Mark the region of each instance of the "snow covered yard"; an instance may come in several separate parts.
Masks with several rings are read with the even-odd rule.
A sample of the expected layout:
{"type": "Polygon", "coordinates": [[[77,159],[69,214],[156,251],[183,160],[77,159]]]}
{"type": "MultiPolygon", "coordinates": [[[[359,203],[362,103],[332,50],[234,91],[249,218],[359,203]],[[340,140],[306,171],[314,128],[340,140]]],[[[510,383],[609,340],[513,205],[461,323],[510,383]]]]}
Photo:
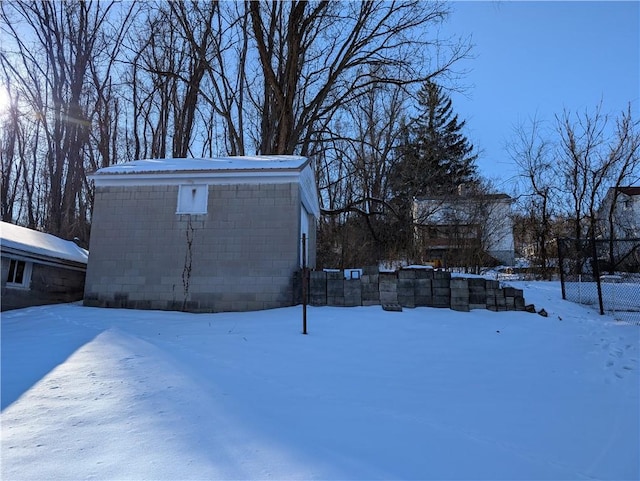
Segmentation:
{"type": "Polygon", "coordinates": [[[375,308],[308,308],[309,336],[301,335],[301,307],[248,313],[202,314],[86,308],[73,304],[24,309],[2,313],[1,479],[425,479],[636,479],[640,478],[639,355],[640,327],[621,324],[588,308],[561,300],[559,283],[513,282],[514,287],[524,288],[526,301],[549,312],[548,318],[523,312],[455,311],[417,307],[398,313],[375,308]]]}

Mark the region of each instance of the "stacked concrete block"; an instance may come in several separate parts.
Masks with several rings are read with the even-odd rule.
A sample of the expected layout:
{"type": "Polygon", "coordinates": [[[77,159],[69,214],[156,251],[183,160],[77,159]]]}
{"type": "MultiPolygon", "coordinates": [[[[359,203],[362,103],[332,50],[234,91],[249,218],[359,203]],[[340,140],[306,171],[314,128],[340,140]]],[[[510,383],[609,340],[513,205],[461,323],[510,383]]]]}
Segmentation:
{"type": "Polygon", "coordinates": [[[362,305],[362,300],[361,279],[348,279],[344,281],[344,306],[353,307],[362,305]]]}
{"type": "Polygon", "coordinates": [[[494,311],[525,310],[525,302],[522,290],[511,287],[501,287],[498,281],[475,278],[452,277],[449,272],[426,269],[403,269],[397,272],[364,271],[359,279],[344,279],[343,271],[311,271],[309,279],[309,303],[313,305],[349,306],[372,305],[380,305],[387,310],[400,310],[404,307],[420,306],[450,308],[454,310],[466,312],[472,309],[488,309],[494,311]]]}
{"type": "Polygon", "coordinates": [[[515,310],[515,288],[511,287],[505,287],[503,288],[503,292],[505,299],[505,310],[515,310]]]}
{"type": "Polygon", "coordinates": [[[434,271],[430,269],[415,269],[414,293],[415,306],[433,306],[432,282],[434,274],[434,271]]]}
{"type": "Polygon", "coordinates": [[[506,299],[504,295],[504,290],[502,289],[498,289],[496,293],[496,311],[502,312],[508,310],[507,305],[506,299]]]}
{"type": "Polygon", "coordinates": [[[469,292],[469,309],[486,309],[487,305],[487,297],[486,292],[485,279],[481,278],[468,278],[469,292]]]}
{"type": "Polygon", "coordinates": [[[327,298],[327,304],[331,306],[344,306],[345,299],[344,296],[344,279],[342,271],[335,272],[326,272],[327,282],[326,286],[327,298]]]}
{"type": "Polygon", "coordinates": [[[446,308],[450,308],[450,302],[451,288],[450,290],[451,273],[444,271],[434,271],[434,277],[432,281],[432,285],[433,307],[446,308]]]}
{"type": "Polygon", "coordinates": [[[327,305],[327,273],[323,271],[311,271],[309,281],[309,298],[308,300],[309,304],[316,306],[323,306],[327,305]]]}
{"type": "Polygon", "coordinates": [[[525,309],[525,304],[524,293],[522,289],[515,289],[515,303],[514,301],[516,311],[524,311],[525,309]]]}
{"type": "Polygon", "coordinates": [[[496,306],[495,311],[502,312],[507,310],[507,301],[504,294],[504,290],[500,287],[499,287],[495,290],[496,302],[496,306]]]}
{"type": "Polygon", "coordinates": [[[470,310],[469,305],[469,290],[468,279],[462,278],[452,278],[450,281],[450,306],[452,310],[467,312],[470,310]]]}
{"type": "Polygon", "coordinates": [[[398,272],[397,295],[397,300],[400,305],[404,307],[415,308],[415,270],[409,269],[402,269],[398,272]]]}
{"type": "Polygon", "coordinates": [[[378,266],[366,266],[362,268],[362,274],[365,275],[377,275],[379,274],[379,270],[378,266]]]}
{"type": "Polygon", "coordinates": [[[486,303],[486,307],[488,310],[497,311],[497,305],[496,294],[499,290],[500,286],[498,281],[492,280],[485,280],[486,303]]]}
{"type": "Polygon", "coordinates": [[[505,298],[505,302],[506,310],[525,311],[525,303],[523,291],[522,289],[518,289],[511,287],[504,287],[503,291],[505,298]]]}
{"type": "Polygon", "coordinates": [[[362,305],[365,306],[376,305],[380,305],[379,278],[377,270],[375,274],[363,274],[361,278],[361,285],[362,305]]]}
{"type": "Polygon", "coordinates": [[[486,308],[493,311],[511,311],[516,310],[521,311],[525,310],[525,302],[523,292],[523,290],[509,287],[500,288],[498,281],[486,280],[487,304],[486,308]]]}
{"type": "Polygon", "coordinates": [[[381,272],[379,275],[379,290],[380,302],[382,305],[389,304],[398,304],[397,285],[397,276],[395,272],[381,272]]]}

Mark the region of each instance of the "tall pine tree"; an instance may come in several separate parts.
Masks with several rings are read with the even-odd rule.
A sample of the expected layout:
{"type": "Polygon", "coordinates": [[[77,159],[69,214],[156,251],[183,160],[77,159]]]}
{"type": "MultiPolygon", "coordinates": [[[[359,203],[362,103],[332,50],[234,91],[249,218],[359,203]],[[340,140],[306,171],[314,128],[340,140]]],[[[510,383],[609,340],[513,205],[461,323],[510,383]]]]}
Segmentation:
{"type": "Polygon", "coordinates": [[[461,132],[466,121],[459,121],[457,115],[453,113],[451,99],[443,93],[442,87],[432,82],[427,82],[418,93],[419,115],[404,127],[403,138],[398,149],[399,159],[391,175],[391,186],[398,200],[407,202],[413,198],[429,195],[440,195],[453,193],[460,184],[476,183],[477,179],[477,169],[475,162],[477,155],[473,154],[473,146],[461,132]]]}

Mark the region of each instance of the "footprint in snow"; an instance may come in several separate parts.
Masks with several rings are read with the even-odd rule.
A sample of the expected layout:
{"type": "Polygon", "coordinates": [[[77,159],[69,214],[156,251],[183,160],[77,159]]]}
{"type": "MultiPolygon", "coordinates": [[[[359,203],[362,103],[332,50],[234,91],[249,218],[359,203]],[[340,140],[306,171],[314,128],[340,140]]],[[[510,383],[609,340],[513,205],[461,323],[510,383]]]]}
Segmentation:
{"type": "Polygon", "coordinates": [[[609,352],[609,355],[612,357],[622,358],[624,351],[618,348],[615,348],[609,352]]]}

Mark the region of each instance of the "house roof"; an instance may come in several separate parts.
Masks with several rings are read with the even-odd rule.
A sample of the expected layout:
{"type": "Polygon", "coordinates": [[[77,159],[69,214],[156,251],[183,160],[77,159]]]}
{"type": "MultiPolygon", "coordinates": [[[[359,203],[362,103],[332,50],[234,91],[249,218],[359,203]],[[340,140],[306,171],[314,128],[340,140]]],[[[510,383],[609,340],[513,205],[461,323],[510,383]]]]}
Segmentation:
{"type": "Polygon", "coordinates": [[[74,242],[62,239],[53,235],[37,231],[5,222],[0,222],[0,239],[2,251],[17,251],[42,257],[70,261],[85,264],[87,264],[88,255],[88,251],[76,245],[74,242]]]}
{"type": "Polygon", "coordinates": [[[454,203],[462,201],[471,201],[476,202],[482,200],[512,200],[512,197],[504,193],[498,193],[494,194],[465,195],[438,195],[417,197],[415,200],[418,201],[445,201],[449,202],[454,203]]]}
{"type": "Polygon", "coordinates": [[[183,173],[205,173],[216,172],[251,173],[273,171],[300,171],[310,162],[306,157],[289,155],[272,156],[235,156],[212,158],[179,158],[157,159],[142,159],[115,165],[100,169],[93,174],[95,176],[137,174],[160,174],[183,173]]]}
{"type": "Polygon", "coordinates": [[[617,187],[618,191],[629,196],[631,196],[640,195],[640,186],[627,186],[625,187],[617,187]]]}

